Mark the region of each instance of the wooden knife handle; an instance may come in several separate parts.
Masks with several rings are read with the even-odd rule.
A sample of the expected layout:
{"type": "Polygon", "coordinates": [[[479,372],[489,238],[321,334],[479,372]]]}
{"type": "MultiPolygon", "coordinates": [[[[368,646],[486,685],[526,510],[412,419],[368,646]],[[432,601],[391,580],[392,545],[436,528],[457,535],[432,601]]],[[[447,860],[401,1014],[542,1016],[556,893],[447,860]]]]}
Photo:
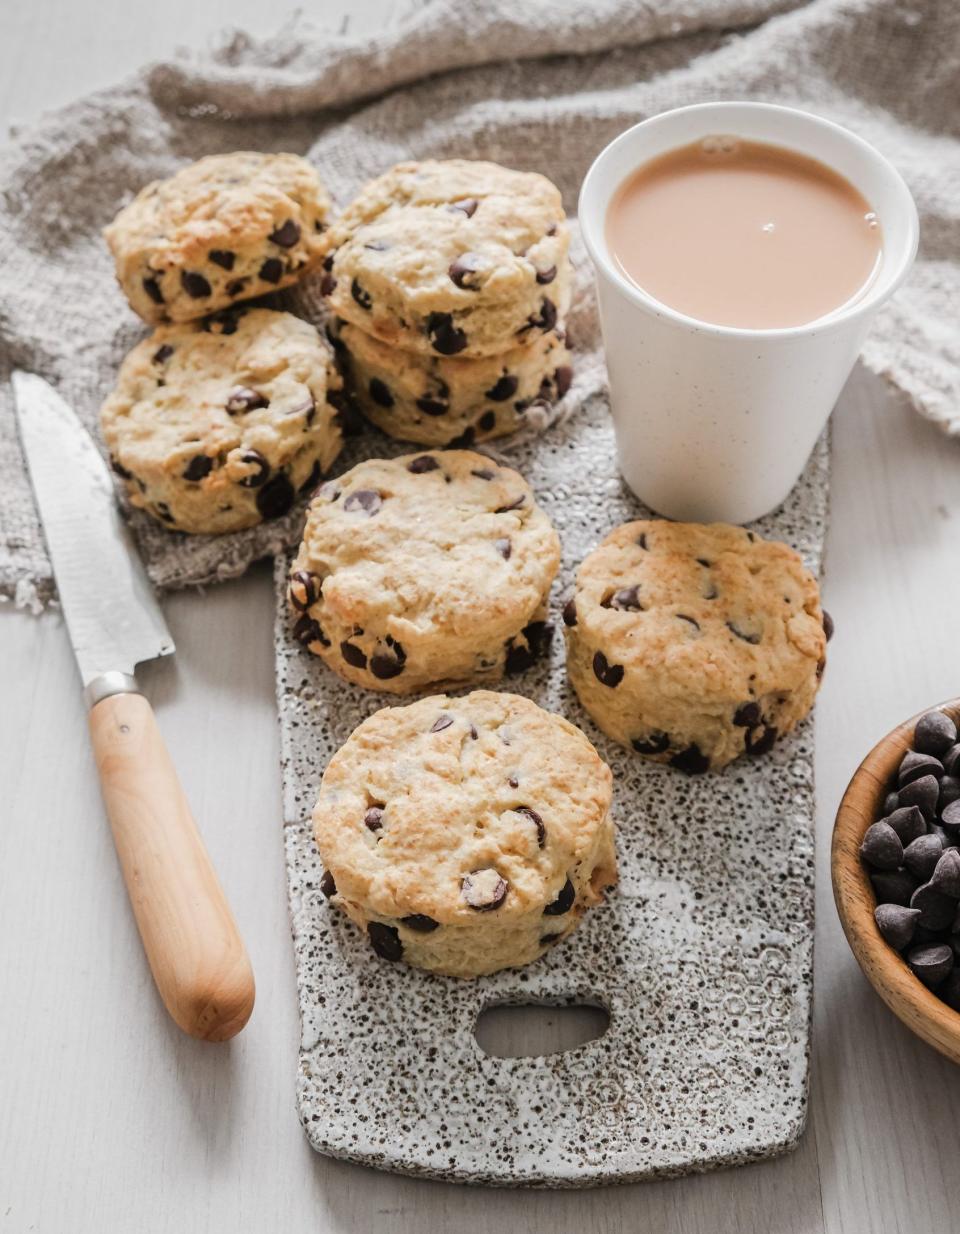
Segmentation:
{"type": "Polygon", "coordinates": [[[225,1041],[241,1031],[252,1011],[255,994],[253,973],[239,932],[197,828],[148,700],[138,693],[119,693],[98,701],[89,712],[90,731],[102,790],[126,886],[155,983],[172,1018],[187,1034],[210,1041],[225,1041]]]}

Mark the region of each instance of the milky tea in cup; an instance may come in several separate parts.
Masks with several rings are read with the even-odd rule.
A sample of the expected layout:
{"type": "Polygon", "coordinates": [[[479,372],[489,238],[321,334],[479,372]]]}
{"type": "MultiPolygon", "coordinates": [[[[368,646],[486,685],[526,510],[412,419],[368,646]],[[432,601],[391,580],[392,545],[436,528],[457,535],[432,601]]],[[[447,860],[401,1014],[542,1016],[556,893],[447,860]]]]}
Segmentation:
{"type": "Polygon", "coordinates": [[[846,178],[814,158],[768,143],[712,135],[651,159],[625,178],[611,200],[606,219],[606,239],[611,256],[626,277],[653,298],[676,311],[706,323],[757,330],[806,325],[854,302],[868,288],[880,264],[882,244],[881,222],[865,198],[846,178]]]}

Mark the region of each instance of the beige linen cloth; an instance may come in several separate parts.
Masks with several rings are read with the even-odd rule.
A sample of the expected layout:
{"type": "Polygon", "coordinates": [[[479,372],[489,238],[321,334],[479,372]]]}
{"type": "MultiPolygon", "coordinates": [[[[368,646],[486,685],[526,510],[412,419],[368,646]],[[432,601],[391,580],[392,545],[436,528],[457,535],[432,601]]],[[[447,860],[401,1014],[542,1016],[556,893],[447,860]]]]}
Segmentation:
{"type": "MultiPolygon", "coordinates": [[[[572,212],[582,177],[596,153],[624,128],[668,107],[717,99],[758,99],[806,108],[854,129],[888,156],[904,175],[919,205],[922,222],[920,257],[912,277],[879,318],[863,353],[866,364],[904,390],[918,410],[955,434],[960,427],[960,0],[562,0],[428,0],[399,7],[391,21],[370,35],[321,31],[298,19],[276,37],[259,42],[239,32],[214,51],[151,66],[130,80],[50,116],[0,153],[0,595],[37,609],[53,595],[51,573],[18,446],[8,378],[14,366],[37,371],[55,383],[91,426],[123,355],[144,330],[118,291],[99,230],[140,186],[203,154],[240,148],[302,151],[318,166],[341,205],[366,180],[402,158],[466,156],[542,171],[558,183],[572,212]]],[[[241,573],[251,561],[276,551],[297,533],[299,514],[283,521],[219,539],[171,535],[140,514],[133,521],[151,576],[162,587],[204,582],[241,573]]],[[[583,253],[572,331],[580,348],[572,404],[603,392],[603,366],[583,253]]],[[[310,313],[312,297],[294,296],[293,306],[310,313]]]]}

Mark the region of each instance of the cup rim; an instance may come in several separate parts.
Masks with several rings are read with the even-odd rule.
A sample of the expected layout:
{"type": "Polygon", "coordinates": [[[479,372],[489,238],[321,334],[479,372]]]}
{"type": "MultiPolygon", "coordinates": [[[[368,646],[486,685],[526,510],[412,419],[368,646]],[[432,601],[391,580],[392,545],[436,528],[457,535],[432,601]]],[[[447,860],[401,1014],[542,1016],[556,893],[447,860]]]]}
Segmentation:
{"type": "Polygon", "coordinates": [[[902,285],[912,266],[919,244],[919,222],[916,204],[903,178],[890,161],[865,139],[841,125],[801,109],[761,102],[732,100],[694,104],[657,113],[625,130],[605,146],[594,159],[582,183],[578,201],[579,224],[585,247],[596,269],[604,274],[629,300],[660,317],[686,328],[708,335],[740,339],[760,338],[766,341],[800,338],[869,316],[902,285]],[[602,209],[593,215],[585,209],[585,202],[604,166],[620,149],[631,142],[638,131],[678,115],[696,113],[722,114],[745,109],[800,117],[806,122],[838,135],[868,157],[889,180],[900,201],[904,243],[899,265],[888,279],[878,280],[872,290],[825,315],[795,326],[766,328],[742,327],[711,323],[688,315],[658,300],[632,281],[608,258],[604,245],[598,243],[597,231],[603,232],[610,200],[623,179],[605,196],[602,209]]]}

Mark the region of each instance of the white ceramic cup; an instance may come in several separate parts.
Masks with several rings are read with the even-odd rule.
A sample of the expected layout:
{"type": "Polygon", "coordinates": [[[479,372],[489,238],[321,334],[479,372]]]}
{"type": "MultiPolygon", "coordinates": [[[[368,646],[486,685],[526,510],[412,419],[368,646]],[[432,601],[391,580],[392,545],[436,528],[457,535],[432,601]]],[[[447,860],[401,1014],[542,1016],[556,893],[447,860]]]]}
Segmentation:
{"type": "MultiPolygon", "coordinates": [[[[840,126],[801,111],[760,103],[736,102],[696,105],[660,114],[624,132],[600,153],[587,174],[580,194],[579,217],[585,244],[595,266],[620,471],[634,493],[657,513],[677,520],[744,522],[760,517],[782,503],[797,480],[849,374],[875,312],[905,278],[916,253],[919,227],[915,205],[901,176],[873,147],[840,126]],[[846,177],[878,213],[883,231],[883,253],[874,278],[860,297],[824,317],[798,327],[757,330],[707,324],[665,306],[626,278],[610,255],[605,234],[608,206],[619,185],[639,166],[665,152],[717,133],[775,144],[818,159],[846,177]]],[[[651,243],[669,243],[669,237],[650,237],[651,243]]]]}

